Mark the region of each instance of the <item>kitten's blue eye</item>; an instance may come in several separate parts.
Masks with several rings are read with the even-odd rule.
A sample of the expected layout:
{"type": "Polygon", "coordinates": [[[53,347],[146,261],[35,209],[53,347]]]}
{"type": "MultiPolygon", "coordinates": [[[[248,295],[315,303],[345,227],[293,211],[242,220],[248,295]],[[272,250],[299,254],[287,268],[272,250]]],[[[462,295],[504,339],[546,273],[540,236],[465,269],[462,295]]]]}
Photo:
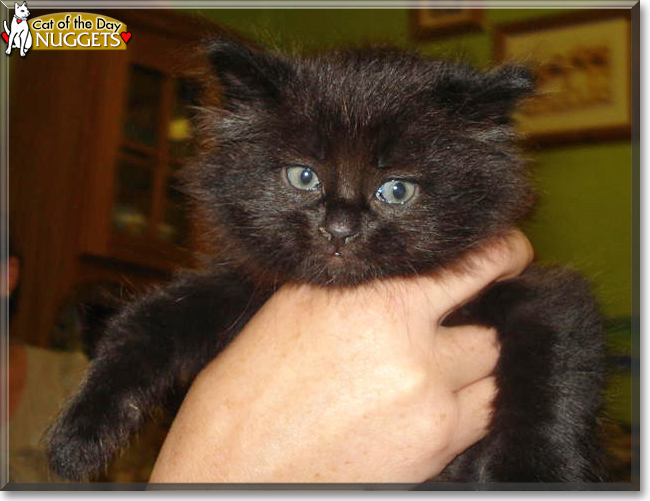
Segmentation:
{"type": "Polygon", "coordinates": [[[376,197],[381,201],[390,204],[405,204],[412,198],[416,190],[416,185],[410,182],[398,180],[391,180],[382,184],[376,192],[376,197]]]}
{"type": "Polygon", "coordinates": [[[286,167],[286,175],[290,184],[297,189],[309,191],[316,190],[320,185],[320,181],[316,173],[310,168],[302,166],[286,167]]]}

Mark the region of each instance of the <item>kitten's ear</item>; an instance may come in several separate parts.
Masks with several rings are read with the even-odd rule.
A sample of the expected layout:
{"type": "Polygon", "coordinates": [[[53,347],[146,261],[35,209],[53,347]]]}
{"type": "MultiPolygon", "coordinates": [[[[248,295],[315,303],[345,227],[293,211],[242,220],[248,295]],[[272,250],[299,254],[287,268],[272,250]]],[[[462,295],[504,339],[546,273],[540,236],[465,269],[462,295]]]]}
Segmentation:
{"type": "Polygon", "coordinates": [[[483,97],[485,101],[494,103],[503,114],[509,115],[520,101],[533,93],[535,85],[535,80],[534,75],[531,70],[524,66],[518,65],[504,65],[493,70],[485,74],[483,85],[486,93],[483,97]]]}
{"type": "Polygon", "coordinates": [[[513,110],[520,101],[534,91],[534,75],[529,69],[521,65],[508,64],[498,67],[491,71],[484,73],[465,67],[460,71],[448,72],[438,85],[444,101],[455,111],[474,120],[489,121],[499,124],[508,123],[513,110]]]}
{"type": "Polygon", "coordinates": [[[248,103],[254,101],[278,101],[281,97],[282,86],[288,81],[290,74],[290,66],[283,60],[277,56],[254,49],[244,43],[231,39],[221,38],[210,41],[207,48],[207,55],[212,68],[220,83],[227,107],[241,103],[248,103]]]}

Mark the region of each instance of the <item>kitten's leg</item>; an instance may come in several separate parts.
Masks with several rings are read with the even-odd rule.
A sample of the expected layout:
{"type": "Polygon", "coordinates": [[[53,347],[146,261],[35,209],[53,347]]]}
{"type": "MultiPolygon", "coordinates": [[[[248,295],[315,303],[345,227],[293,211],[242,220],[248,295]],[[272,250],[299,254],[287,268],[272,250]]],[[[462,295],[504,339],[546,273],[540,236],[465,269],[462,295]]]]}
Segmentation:
{"type": "Polygon", "coordinates": [[[603,375],[604,340],[600,325],[598,309],[588,287],[582,278],[567,270],[532,268],[520,277],[495,285],[469,307],[471,317],[483,323],[497,327],[501,341],[501,354],[496,373],[499,393],[495,401],[492,430],[486,438],[457,458],[435,481],[513,482],[590,482],[602,480],[597,419],[600,410],[603,375]]]}
{"type": "Polygon", "coordinates": [[[161,404],[184,379],[191,380],[230,340],[243,326],[262,303],[264,299],[253,299],[254,289],[237,276],[212,276],[187,274],[166,287],[155,290],[121,312],[110,324],[78,394],[73,398],[47,435],[49,463],[52,469],[62,477],[78,480],[91,477],[103,469],[118,449],[123,446],[156,406],[161,404]]]}

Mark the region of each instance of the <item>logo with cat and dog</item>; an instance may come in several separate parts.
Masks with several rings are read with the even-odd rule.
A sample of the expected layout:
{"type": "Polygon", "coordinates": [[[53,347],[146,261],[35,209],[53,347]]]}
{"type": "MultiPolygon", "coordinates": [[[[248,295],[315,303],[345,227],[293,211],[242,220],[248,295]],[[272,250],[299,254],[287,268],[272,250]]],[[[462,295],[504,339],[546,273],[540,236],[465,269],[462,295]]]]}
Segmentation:
{"type": "Polygon", "coordinates": [[[4,20],[4,31],[2,37],[7,46],[5,53],[10,56],[13,51],[19,51],[21,57],[25,57],[29,50],[125,50],[132,37],[125,24],[113,18],[97,14],[74,12],[67,12],[45,15],[29,20],[30,12],[25,0],[22,5],[15,3],[13,16],[10,27],[4,20]]]}

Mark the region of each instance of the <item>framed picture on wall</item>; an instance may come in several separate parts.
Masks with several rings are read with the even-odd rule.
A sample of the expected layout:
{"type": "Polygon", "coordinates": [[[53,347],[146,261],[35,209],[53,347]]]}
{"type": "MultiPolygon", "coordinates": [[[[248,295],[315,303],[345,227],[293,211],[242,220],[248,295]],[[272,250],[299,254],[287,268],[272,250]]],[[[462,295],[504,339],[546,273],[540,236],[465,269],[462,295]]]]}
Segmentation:
{"type": "MultiPolygon", "coordinates": [[[[484,18],[482,9],[470,8],[415,8],[410,11],[411,19],[411,30],[413,38],[417,40],[423,41],[439,37],[465,33],[473,31],[479,31],[483,29],[483,22],[484,18]]],[[[427,2],[427,6],[431,6],[431,2],[427,2]]],[[[419,3],[415,1],[415,6],[419,3]]]]}
{"type": "Polygon", "coordinates": [[[524,22],[497,26],[495,33],[496,60],[502,62],[514,61],[526,63],[536,75],[536,93],[521,106],[516,115],[518,126],[531,141],[541,143],[573,142],[592,139],[629,138],[631,131],[631,66],[630,43],[631,39],[629,10],[586,10],[524,22]]]}

